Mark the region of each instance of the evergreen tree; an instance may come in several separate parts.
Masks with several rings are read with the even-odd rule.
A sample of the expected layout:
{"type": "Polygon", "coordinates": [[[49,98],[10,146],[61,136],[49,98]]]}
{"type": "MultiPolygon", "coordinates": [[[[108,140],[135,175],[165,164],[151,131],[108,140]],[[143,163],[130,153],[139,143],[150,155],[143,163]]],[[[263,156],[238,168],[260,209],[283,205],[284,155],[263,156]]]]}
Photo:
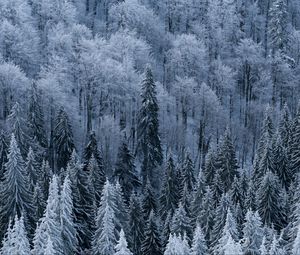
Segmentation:
{"type": "Polygon", "coordinates": [[[259,250],[260,254],[261,255],[267,255],[268,253],[266,245],[266,238],[264,237],[263,236],[262,243],[259,250]]]}
{"type": "Polygon", "coordinates": [[[103,160],[100,150],[99,150],[95,132],[93,131],[92,130],[89,136],[89,140],[84,150],[83,155],[83,162],[84,170],[87,170],[88,165],[92,156],[96,159],[98,166],[99,172],[104,175],[105,175],[103,160]]]}
{"type": "Polygon", "coordinates": [[[64,181],[61,193],[60,202],[60,213],[61,233],[63,241],[63,253],[66,254],[73,254],[76,252],[77,246],[77,234],[75,226],[74,211],[72,198],[71,183],[70,178],[69,180],[69,175],[67,175],[64,181]]]}
{"type": "Polygon", "coordinates": [[[1,130],[0,137],[0,181],[2,181],[5,169],[4,165],[7,161],[8,147],[7,140],[3,130],[1,130]]]}
{"type": "Polygon", "coordinates": [[[92,246],[92,254],[97,255],[109,255],[114,254],[114,248],[116,244],[115,228],[114,224],[114,220],[115,216],[113,211],[109,205],[107,205],[104,210],[104,213],[102,218],[100,218],[102,214],[102,212],[97,214],[96,223],[96,229],[95,233],[93,237],[92,246]]]}
{"type": "Polygon", "coordinates": [[[141,245],[144,238],[144,223],[142,213],[141,203],[139,197],[134,193],[133,192],[130,199],[129,214],[129,236],[130,246],[133,253],[137,255],[141,255],[141,245]]]}
{"type": "Polygon", "coordinates": [[[205,161],[204,170],[203,170],[205,178],[207,182],[207,184],[212,184],[212,182],[213,182],[216,169],[216,158],[215,151],[212,150],[212,148],[210,148],[206,156],[205,161]]]}
{"type": "Polygon", "coordinates": [[[129,232],[128,231],[129,226],[128,225],[128,207],[125,201],[122,189],[119,183],[117,182],[114,189],[114,195],[115,205],[116,205],[114,213],[116,217],[118,220],[119,224],[116,224],[116,228],[119,232],[121,229],[125,230],[125,233],[129,232]]]}
{"type": "Polygon", "coordinates": [[[216,162],[216,167],[218,171],[219,169],[220,176],[226,192],[230,189],[235,176],[238,176],[238,172],[237,169],[238,169],[234,146],[233,145],[230,134],[228,129],[227,129],[223,138],[217,155],[216,162]]]}
{"type": "Polygon", "coordinates": [[[49,184],[52,178],[53,173],[48,161],[43,160],[39,173],[37,177],[38,178],[38,182],[40,186],[42,189],[45,199],[47,199],[48,198],[49,184]]]}
{"type": "Polygon", "coordinates": [[[51,255],[55,254],[55,249],[54,251],[53,243],[50,237],[48,235],[46,250],[45,248],[44,255],[51,255]]]}
{"type": "Polygon", "coordinates": [[[124,140],[119,148],[119,149],[117,157],[117,161],[114,172],[114,176],[118,181],[123,189],[126,200],[127,201],[129,201],[130,195],[132,191],[136,189],[141,185],[137,175],[134,163],[134,158],[128,148],[127,144],[124,140]]]}
{"type": "Polygon", "coordinates": [[[35,222],[37,222],[43,217],[44,211],[46,207],[46,200],[43,192],[41,188],[39,183],[38,182],[34,188],[33,199],[34,210],[35,208],[34,216],[35,222]]]}
{"type": "Polygon", "coordinates": [[[188,245],[185,239],[180,235],[173,235],[171,233],[165,250],[164,255],[186,255],[190,254],[190,250],[188,245]]]}
{"type": "Polygon", "coordinates": [[[154,254],[158,255],[162,255],[162,248],[159,231],[155,218],[154,213],[155,212],[151,211],[148,218],[146,227],[144,233],[144,241],[143,239],[141,250],[143,255],[154,255],[154,254]]]}
{"type": "Polygon", "coordinates": [[[21,255],[26,255],[31,254],[29,241],[27,235],[25,228],[24,222],[24,218],[22,217],[21,216],[19,220],[17,216],[15,216],[13,229],[9,226],[7,234],[5,239],[4,240],[3,245],[1,250],[1,254],[6,255],[16,254],[21,255]]]}
{"type": "Polygon", "coordinates": [[[29,102],[29,107],[28,111],[27,122],[29,129],[29,136],[31,140],[32,140],[36,139],[41,147],[43,148],[47,148],[47,143],[46,132],[44,126],[44,117],[41,105],[39,100],[40,96],[37,87],[35,83],[33,83],[31,88],[29,102]]]}
{"type": "Polygon", "coordinates": [[[155,180],[154,171],[157,166],[161,165],[163,158],[162,151],[161,142],[159,134],[159,125],[158,114],[159,108],[156,96],[156,87],[151,70],[148,66],[145,73],[145,77],[142,83],[142,91],[141,95],[142,101],[142,105],[139,111],[138,121],[137,136],[138,140],[137,149],[140,149],[143,155],[142,175],[143,179],[143,183],[146,184],[147,178],[149,178],[151,182],[155,180]]]}
{"type": "Polygon", "coordinates": [[[194,164],[191,159],[189,153],[186,153],[182,168],[181,172],[182,174],[181,178],[182,182],[182,187],[186,184],[189,191],[190,192],[192,192],[194,188],[196,182],[195,175],[194,164]]]}
{"type": "Polygon", "coordinates": [[[217,205],[220,200],[225,188],[224,189],[223,183],[221,177],[220,170],[217,170],[214,176],[214,179],[212,184],[212,188],[213,198],[214,205],[217,205]]]}
{"type": "Polygon", "coordinates": [[[298,228],[296,239],[294,240],[292,248],[292,254],[295,255],[296,255],[300,254],[300,228],[298,228]]]}
{"type": "Polygon", "coordinates": [[[202,208],[204,196],[205,196],[206,188],[205,183],[206,185],[206,181],[204,179],[204,175],[202,171],[201,171],[198,176],[196,187],[193,193],[192,192],[191,207],[190,209],[191,211],[192,222],[194,226],[198,216],[199,215],[202,208]]]}
{"type": "Polygon", "coordinates": [[[172,214],[169,212],[165,220],[164,220],[162,232],[161,238],[162,240],[162,247],[165,248],[168,242],[168,240],[170,236],[171,232],[172,218],[172,214]]]}
{"type": "Polygon", "coordinates": [[[177,207],[178,198],[179,196],[177,188],[176,190],[176,185],[175,168],[174,163],[172,157],[170,157],[167,163],[167,165],[161,191],[160,200],[160,214],[163,220],[164,219],[165,219],[169,211],[171,214],[173,214],[177,207]]]}
{"type": "Polygon", "coordinates": [[[272,172],[268,171],[265,175],[262,181],[260,189],[259,189],[257,198],[258,200],[258,210],[262,219],[262,222],[267,225],[270,226],[274,225],[275,228],[278,229],[282,228],[285,224],[286,218],[284,211],[284,208],[282,208],[281,199],[281,194],[280,192],[281,188],[279,184],[278,178],[272,172]]]}
{"type": "Polygon", "coordinates": [[[283,255],[285,254],[283,249],[280,246],[278,240],[274,234],[273,239],[270,247],[269,254],[270,255],[283,255]]]}
{"type": "Polygon", "coordinates": [[[1,208],[0,212],[1,220],[1,225],[2,231],[5,231],[10,217],[14,217],[17,215],[20,217],[22,213],[25,213],[28,218],[25,223],[28,231],[30,232],[31,229],[28,224],[33,224],[32,216],[33,216],[32,194],[29,187],[29,183],[28,176],[25,169],[25,165],[14,135],[14,133],[11,138],[9,149],[8,160],[5,166],[6,171],[5,171],[3,180],[1,184],[1,208]]]}
{"type": "Polygon", "coordinates": [[[38,177],[38,170],[39,166],[35,159],[35,155],[31,147],[30,147],[28,152],[25,167],[25,169],[28,175],[29,175],[30,185],[32,192],[36,184],[38,177]]]}
{"type": "Polygon", "coordinates": [[[128,249],[127,244],[127,243],[124,232],[122,229],[120,232],[120,237],[118,243],[115,247],[115,255],[133,255],[133,253],[128,249]]]}
{"type": "Polygon", "coordinates": [[[201,228],[200,225],[197,225],[196,230],[195,228],[193,239],[191,251],[191,255],[206,255],[208,252],[208,248],[201,228]]]}
{"type": "Polygon", "coordinates": [[[248,211],[245,218],[245,222],[243,228],[243,237],[242,242],[243,250],[245,254],[257,255],[261,254],[259,250],[262,244],[262,239],[264,235],[263,232],[262,223],[260,218],[258,212],[254,212],[250,210],[248,210],[248,211]]]}
{"type": "Polygon", "coordinates": [[[287,149],[289,145],[289,142],[291,138],[291,123],[289,111],[287,104],[285,104],[281,113],[281,116],[279,124],[279,134],[282,142],[282,146],[287,149]]]}
{"type": "Polygon", "coordinates": [[[63,108],[60,108],[56,117],[55,122],[55,126],[53,136],[53,140],[56,152],[57,162],[57,169],[59,170],[66,167],[68,162],[75,147],[73,139],[73,135],[71,125],[69,118],[67,114],[63,108]]]}
{"type": "Polygon", "coordinates": [[[55,250],[55,254],[63,254],[63,244],[64,240],[62,238],[61,231],[61,227],[59,202],[59,195],[58,176],[54,175],[50,184],[49,191],[49,195],[46,208],[44,215],[36,229],[34,238],[33,242],[34,246],[33,253],[35,255],[40,255],[44,254],[45,250],[46,250],[47,246],[48,237],[50,237],[53,245],[53,249],[55,250]]]}
{"type": "Polygon", "coordinates": [[[155,198],[156,197],[152,186],[149,179],[148,179],[145,187],[143,192],[142,205],[143,214],[145,219],[148,219],[150,215],[150,213],[152,210],[155,214],[157,211],[157,202],[155,198]]]}

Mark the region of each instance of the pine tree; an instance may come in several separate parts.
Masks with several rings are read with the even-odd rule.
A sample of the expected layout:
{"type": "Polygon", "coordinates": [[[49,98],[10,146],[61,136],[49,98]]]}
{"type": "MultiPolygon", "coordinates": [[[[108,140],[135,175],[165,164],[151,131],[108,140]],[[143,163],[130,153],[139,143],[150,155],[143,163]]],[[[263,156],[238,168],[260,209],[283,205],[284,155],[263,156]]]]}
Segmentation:
{"type": "Polygon", "coordinates": [[[157,211],[157,202],[155,197],[156,197],[152,186],[149,179],[148,179],[145,187],[143,192],[142,205],[143,214],[145,219],[148,219],[150,215],[150,213],[152,210],[155,214],[157,211]]]}
{"type": "Polygon", "coordinates": [[[30,187],[33,192],[33,190],[36,184],[38,177],[38,170],[39,166],[35,159],[35,155],[31,147],[30,147],[28,152],[26,161],[25,168],[26,171],[29,176],[30,182],[30,187]]]}
{"type": "Polygon", "coordinates": [[[93,131],[92,130],[89,136],[89,140],[84,150],[83,155],[83,162],[84,170],[87,170],[88,165],[92,156],[96,159],[98,166],[99,172],[104,174],[105,175],[103,160],[100,150],[99,150],[95,132],[93,131]]]}
{"type": "Polygon", "coordinates": [[[63,241],[63,253],[66,254],[73,254],[76,252],[77,246],[77,232],[75,227],[74,210],[73,206],[71,186],[71,182],[69,178],[69,175],[67,175],[64,181],[61,193],[60,202],[60,213],[61,233],[63,241]]]}
{"type": "Polygon", "coordinates": [[[192,192],[194,188],[196,182],[195,175],[194,164],[191,159],[189,153],[186,153],[182,168],[181,172],[182,174],[181,178],[182,182],[182,187],[186,184],[189,191],[190,192],[192,192]]]}
{"type": "Polygon", "coordinates": [[[133,192],[130,199],[129,214],[129,236],[130,246],[133,253],[137,255],[141,255],[141,245],[144,238],[144,223],[142,213],[141,203],[139,197],[134,193],[133,192]]]}
{"type": "Polygon", "coordinates": [[[169,238],[164,255],[186,255],[190,254],[190,250],[188,245],[185,239],[180,235],[174,235],[170,234],[169,238]]]}
{"type": "Polygon", "coordinates": [[[31,254],[29,241],[27,235],[25,228],[24,222],[24,218],[22,217],[21,216],[19,220],[17,216],[16,216],[14,220],[14,225],[12,229],[9,226],[7,235],[5,239],[4,238],[3,246],[1,250],[1,254],[6,255],[16,254],[21,255],[26,255],[31,254]]]}
{"type": "Polygon", "coordinates": [[[46,200],[43,192],[41,188],[39,183],[38,182],[34,188],[33,199],[34,210],[35,208],[34,216],[35,222],[37,222],[43,217],[44,211],[46,207],[46,200]]]}
{"type": "Polygon", "coordinates": [[[155,218],[154,213],[155,212],[151,211],[148,218],[146,227],[144,233],[144,241],[143,239],[141,250],[143,255],[151,255],[155,254],[158,255],[162,255],[162,248],[159,231],[155,218]]]}
{"type": "Polygon", "coordinates": [[[99,167],[99,165],[97,162],[96,158],[92,155],[88,164],[88,165],[87,169],[93,186],[94,191],[95,191],[96,204],[98,207],[100,202],[101,196],[101,192],[105,183],[106,178],[103,169],[99,167]]]}
{"type": "Polygon", "coordinates": [[[196,230],[195,228],[193,239],[191,251],[191,255],[205,255],[208,253],[208,249],[204,235],[200,226],[201,225],[197,225],[196,230]]]}
{"type": "Polygon", "coordinates": [[[168,240],[170,236],[171,232],[172,218],[172,214],[169,212],[166,218],[163,223],[162,235],[161,236],[162,241],[161,244],[162,242],[162,247],[165,248],[168,242],[168,240]]]}
{"type": "Polygon", "coordinates": [[[109,255],[114,254],[114,248],[116,244],[115,228],[114,223],[114,217],[115,219],[114,213],[112,209],[108,204],[104,209],[104,213],[102,218],[100,218],[102,214],[102,212],[97,214],[96,223],[96,229],[95,233],[93,237],[92,246],[92,254],[97,255],[109,255]]]}
{"type": "Polygon", "coordinates": [[[258,212],[254,212],[250,210],[246,213],[245,222],[243,228],[243,237],[242,241],[243,251],[247,254],[259,255],[260,251],[259,250],[262,244],[262,239],[264,235],[263,232],[262,223],[260,218],[258,212]]]}
{"type": "Polygon", "coordinates": [[[117,160],[114,172],[114,176],[118,181],[123,189],[126,201],[129,201],[130,195],[131,194],[133,190],[137,189],[141,184],[138,178],[135,167],[134,162],[134,158],[128,148],[127,144],[124,140],[119,148],[119,149],[117,157],[117,160]]]}
{"type": "Polygon", "coordinates": [[[261,186],[258,192],[258,210],[262,219],[263,223],[269,226],[274,225],[275,228],[278,229],[282,228],[285,224],[286,218],[281,202],[281,194],[280,192],[281,188],[279,184],[278,178],[272,172],[268,171],[265,175],[262,181],[261,186]]]}
{"type": "Polygon", "coordinates": [[[160,199],[160,214],[163,220],[164,219],[165,219],[169,211],[172,215],[177,208],[177,204],[179,196],[178,191],[176,188],[176,183],[175,168],[174,163],[172,157],[170,157],[167,163],[167,167],[166,167],[164,179],[162,185],[160,199]]]}
{"type": "Polygon", "coordinates": [[[43,160],[40,170],[37,172],[39,173],[37,177],[38,177],[38,181],[40,186],[42,189],[45,199],[47,199],[48,198],[49,184],[52,178],[53,173],[48,161],[43,160]]]}
{"type": "Polygon", "coordinates": [[[47,148],[47,144],[46,132],[44,126],[44,117],[41,105],[39,100],[40,96],[37,87],[35,83],[33,83],[31,88],[29,102],[29,107],[28,111],[27,122],[29,129],[29,134],[30,140],[32,140],[36,139],[41,147],[43,148],[47,148]]]}
{"type": "Polygon", "coordinates": [[[53,249],[55,250],[55,254],[63,254],[62,252],[63,244],[64,240],[62,238],[61,231],[61,227],[59,202],[59,195],[58,176],[54,175],[50,184],[49,191],[49,195],[46,208],[44,215],[36,229],[34,238],[33,242],[34,246],[33,253],[35,255],[40,255],[44,254],[45,250],[46,250],[47,246],[48,237],[50,237],[53,244],[53,249]]]}
{"type": "Polygon", "coordinates": [[[282,142],[282,146],[286,149],[288,148],[290,139],[291,139],[291,123],[289,111],[287,104],[285,104],[281,113],[281,116],[279,124],[279,134],[282,142]]]}
{"type": "Polygon", "coordinates": [[[230,255],[234,254],[237,255],[241,255],[243,254],[241,246],[238,242],[234,241],[232,237],[229,235],[226,237],[228,238],[227,241],[223,247],[221,247],[221,251],[220,249],[219,254],[230,255]]]}
{"type": "Polygon", "coordinates": [[[120,223],[116,225],[116,228],[119,232],[121,229],[125,230],[125,233],[129,232],[128,231],[129,226],[128,225],[128,206],[125,202],[125,201],[122,189],[119,183],[117,182],[114,189],[114,197],[116,208],[115,212],[114,210],[115,215],[119,222],[120,223]]]}
{"type": "Polygon", "coordinates": [[[141,95],[142,101],[142,105],[139,111],[138,121],[137,136],[138,140],[137,149],[140,149],[143,155],[142,175],[143,179],[143,182],[145,185],[148,177],[152,183],[156,177],[154,175],[154,171],[157,166],[161,165],[163,159],[161,143],[159,133],[159,125],[158,114],[159,108],[156,96],[156,87],[151,70],[148,66],[145,72],[145,77],[142,83],[142,91],[141,95]]]}
{"type": "Polygon", "coordinates": [[[33,224],[32,213],[33,215],[32,194],[29,187],[29,183],[28,176],[25,170],[25,165],[14,135],[12,135],[9,148],[8,160],[5,166],[6,170],[4,174],[4,179],[1,184],[1,209],[0,213],[1,219],[1,225],[2,231],[5,231],[10,217],[20,216],[24,212],[28,218],[28,221],[25,222],[28,231],[30,232],[31,229],[28,224],[33,224]]]}
{"type": "Polygon", "coordinates": [[[8,147],[7,140],[3,130],[1,130],[0,137],[0,181],[2,181],[5,169],[4,165],[7,161],[8,147]]]}
{"type": "Polygon", "coordinates": [[[204,179],[204,175],[202,171],[201,170],[198,176],[196,187],[193,193],[192,192],[191,207],[191,214],[193,226],[196,226],[195,221],[196,223],[197,218],[199,215],[202,208],[204,198],[206,190],[206,182],[204,179]]]}
{"type": "Polygon", "coordinates": [[[206,156],[205,161],[204,169],[203,170],[205,178],[207,182],[207,184],[212,184],[212,182],[213,182],[216,169],[216,158],[215,151],[212,150],[212,148],[210,148],[206,156]]]}
{"type": "Polygon", "coordinates": [[[214,181],[213,179],[212,187],[213,199],[214,205],[217,205],[221,198],[222,194],[224,194],[224,189],[223,183],[221,177],[220,170],[217,170],[214,176],[214,181]]]}
{"type": "Polygon", "coordinates": [[[127,244],[127,243],[124,232],[122,229],[120,232],[120,237],[118,243],[115,247],[115,255],[133,255],[133,253],[128,249],[127,244]]]}
{"type": "Polygon", "coordinates": [[[57,169],[59,170],[66,167],[68,162],[75,147],[73,139],[73,135],[71,125],[69,118],[67,114],[63,108],[60,108],[56,117],[55,121],[55,125],[53,137],[53,140],[56,152],[57,162],[57,169]]]}
{"type": "Polygon", "coordinates": [[[226,192],[230,189],[235,176],[238,176],[238,172],[237,169],[238,169],[234,146],[233,145],[230,134],[228,129],[227,129],[221,143],[216,159],[216,167],[218,171],[219,169],[220,176],[226,192]]]}

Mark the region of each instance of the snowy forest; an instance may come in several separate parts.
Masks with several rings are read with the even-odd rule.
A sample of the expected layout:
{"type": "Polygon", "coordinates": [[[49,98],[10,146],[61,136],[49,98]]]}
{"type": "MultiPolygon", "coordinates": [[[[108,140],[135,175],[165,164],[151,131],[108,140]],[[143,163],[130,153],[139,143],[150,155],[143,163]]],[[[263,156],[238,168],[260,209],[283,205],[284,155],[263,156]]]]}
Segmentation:
{"type": "Polygon", "coordinates": [[[0,0],[0,255],[266,255],[300,255],[300,0],[0,0]]]}

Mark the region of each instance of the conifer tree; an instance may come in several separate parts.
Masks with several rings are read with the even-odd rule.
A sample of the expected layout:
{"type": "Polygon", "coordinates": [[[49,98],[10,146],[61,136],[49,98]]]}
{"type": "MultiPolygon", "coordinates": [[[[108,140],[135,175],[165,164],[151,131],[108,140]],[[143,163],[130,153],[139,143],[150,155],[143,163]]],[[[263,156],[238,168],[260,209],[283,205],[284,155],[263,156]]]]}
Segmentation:
{"type": "Polygon", "coordinates": [[[13,229],[9,226],[7,235],[5,239],[4,240],[3,245],[1,250],[1,254],[6,255],[15,254],[22,255],[26,255],[31,254],[29,241],[27,235],[25,228],[24,222],[24,218],[23,217],[17,218],[19,217],[15,216],[13,229]]]}
{"type": "Polygon", "coordinates": [[[177,188],[176,190],[176,185],[175,168],[174,163],[172,157],[170,157],[167,163],[164,179],[162,185],[161,193],[160,198],[160,214],[163,220],[164,219],[165,219],[169,211],[171,214],[173,214],[177,207],[178,198],[179,196],[177,188]]]}
{"type": "Polygon", "coordinates": [[[186,153],[181,172],[182,187],[185,185],[187,185],[188,191],[191,192],[193,191],[196,181],[195,176],[194,164],[192,161],[189,153],[186,153]]]}
{"type": "Polygon", "coordinates": [[[191,255],[205,255],[208,253],[208,249],[204,235],[200,226],[201,225],[197,225],[197,226],[194,232],[192,245],[191,250],[191,255]]]}
{"type": "Polygon", "coordinates": [[[53,136],[53,140],[56,152],[57,162],[57,169],[59,170],[66,167],[68,162],[75,147],[73,139],[73,135],[70,121],[68,116],[64,109],[65,108],[60,108],[56,117],[55,122],[55,126],[53,136]]]}
{"type": "Polygon", "coordinates": [[[133,253],[137,255],[141,255],[141,246],[144,236],[144,220],[143,220],[141,204],[139,197],[134,193],[133,192],[130,199],[129,212],[129,236],[130,246],[133,253]]]}
{"type": "Polygon", "coordinates": [[[43,217],[44,211],[46,207],[46,200],[43,192],[41,188],[39,183],[38,182],[34,188],[33,199],[34,210],[35,208],[34,217],[36,223],[37,221],[43,217]]]}
{"type": "Polygon", "coordinates": [[[162,243],[162,247],[165,248],[168,242],[168,240],[170,236],[171,232],[172,218],[172,214],[169,212],[166,218],[163,223],[162,236],[161,234],[162,243]]]}
{"type": "Polygon", "coordinates": [[[133,255],[133,253],[128,249],[127,244],[127,243],[124,232],[122,229],[120,232],[120,237],[118,243],[115,247],[115,255],[133,255]]]}
{"type": "Polygon", "coordinates": [[[220,176],[226,192],[230,189],[235,176],[238,176],[238,170],[237,161],[235,153],[235,149],[232,142],[230,134],[228,129],[227,129],[221,143],[216,159],[216,167],[218,171],[219,169],[220,176]]]}
{"type": "Polygon", "coordinates": [[[213,199],[214,205],[217,205],[221,198],[222,194],[224,194],[224,190],[225,190],[221,177],[221,175],[220,170],[217,170],[214,176],[214,181],[213,179],[212,187],[213,199]]]}
{"type": "Polygon", "coordinates": [[[258,212],[254,212],[250,210],[248,210],[248,211],[245,218],[245,222],[243,228],[243,237],[242,241],[243,251],[247,254],[259,255],[260,251],[259,250],[262,244],[262,239],[264,235],[263,232],[262,223],[260,218],[258,212]]]}
{"type": "Polygon", "coordinates": [[[153,78],[152,71],[148,66],[145,72],[145,77],[142,83],[142,94],[141,92],[142,103],[141,107],[139,111],[137,133],[138,144],[137,145],[137,149],[140,149],[143,155],[142,174],[143,182],[145,185],[148,177],[152,183],[155,178],[154,173],[155,168],[161,164],[163,159],[161,143],[159,132],[159,125],[158,114],[159,108],[156,96],[156,86],[153,78]]]}
{"type": "Polygon", "coordinates": [[[104,213],[102,218],[100,218],[102,214],[102,212],[97,214],[96,223],[96,229],[95,233],[93,237],[92,246],[92,254],[97,255],[109,255],[114,254],[114,248],[116,244],[115,228],[114,223],[114,217],[115,219],[114,213],[112,209],[108,204],[104,209],[104,213]]]}
{"type": "Polygon", "coordinates": [[[291,123],[289,111],[287,104],[285,104],[281,113],[279,125],[279,134],[282,142],[282,146],[287,149],[289,145],[289,142],[291,138],[291,123]]]}
{"type": "Polygon", "coordinates": [[[164,255],[186,255],[190,254],[190,250],[188,245],[185,239],[180,235],[170,234],[169,238],[164,255]]]}
{"type": "Polygon", "coordinates": [[[38,170],[39,166],[37,162],[36,163],[35,155],[31,147],[30,147],[28,152],[25,165],[25,169],[28,175],[29,175],[30,185],[32,192],[36,184],[38,177],[38,170]]]}
{"type": "Polygon", "coordinates": [[[206,156],[205,161],[204,169],[203,170],[205,178],[207,182],[207,184],[212,184],[212,182],[213,182],[216,169],[216,158],[215,151],[212,150],[212,148],[210,148],[206,156]]]}
{"type": "Polygon", "coordinates": [[[192,194],[190,207],[192,222],[194,226],[196,225],[195,223],[199,215],[202,208],[204,196],[205,196],[206,188],[206,182],[204,179],[204,175],[203,171],[199,171],[201,172],[199,173],[196,185],[194,192],[192,194]]]}
{"type": "Polygon", "coordinates": [[[40,170],[37,172],[39,173],[37,177],[38,177],[38,181],[40,186],[41,187],[44,194],[45,199],[47,199],[48,198],[49,184],[52,178],[53,173],[48,161],[43,160],[40,170]]]}
{"type": "Polygon", "coordinates": [[[279,243],[278,240],[274,234],[273,239],[270,247],[269,254],[270,255],[283,255],[285,254],[283,249],[281,248],[279,243]]]}
{"type": "Polygon", "coordinates": [[[60,202],[60,213],[61,233],[63,241],[63,253],[66,254],[73,254],[76,252],[77,246],[77,232],[75,227],[74,210],[73,206],[71,186],[71,182],[69,178],[69,175],[67,175],[64,181],[61,193],[60,202]]]}
{"type": "Polygon", "coordinates": [[[147,221],[148,217],[149,219],[150,213],[152,210],[155,214],[157,211],[157,202],[156,200],[154,191],[149,179],[148,179],[145,187],[143,193],[142,204],[142,208],[144,217],[147,221]]]}
{"type": "Polygon", "coordinates": [[[128,148],[127,144],[124,140],[119,148],[119,149],[117,157],[117,161],[114,172],[114,177],[117,179],[121,186],[123,190],[125,197],[126,201],[129,201],[130,195],[131,194],[133,190],[137,189],[141,184],[138,178],[135,167],[134,162],[134,158],[128,148]]]}
{"type": "Polygon", "coordinates": [[[264,237],[263,236],[262,243],[259,250],[260,254],[261,255],[267,255],[268,253],[268,251],[266,245],[266,238],[264,237]]]}
{"type": "Polygon", "coordinates": [[[116,207],[114,212],[116,217],[118,220],[119,224],[116,225],[116,228],[119,232],[122,228],[127,234],[129,226],[128,225],[128,206],[125,202],[125,201],[122,189],[119,183],[117,182],[114,188],[114,198],[116,207]]]}
{"type": "Polygon", "coordinates": [[[292,247],[292,255],[296,255],[300,254],[300,228],[298,228],[296,239],[294,241],[292,247]]]}
{"type": "Polygon", "coordinates": [[[33,215],[32,194],[29,187],[29,183],[28,176],[25,170],[25,165],[14,135],[14,133],[11,138],[9,149],[8,160],[5,166],[6,171],[5,171],[3,180],[1,184],[1,208],[0,212],[1,220],[1,225],[2,231],[5,231],[10,217],[14,217],[17,215],[20,217],[22,213],[25,213],[28,218],[28,222],[25,222],[27,229],[30,232],[29,224],[33,224],[33,215]]]}
{"type": "Polygon", "coordinates": [[[260,189],[259,189],[257,198],[258,200],[258,210],[262,219],[263,223],[271,227],[273,224],[276,229],[280,229],[285,225],[286,217],[284,212],[284,208],[282,208],[281,199],[281,194],[280,192],[281,188],[279,184],[278,178],[269,170],[265,175],[262,181],[260,189]]]}
{"type": "Polygon", "coordinates": [[[3,130],[1,130],[0,137],[0,182],[3,178],[3,177],[5,169],[4,164],[7,162],[8,146],[7,140],[5,134],[3,130]]]}
{"type": "Polygon", "coordinates": [[[44,255],[51,255],[55,254],[55,249],[54,251],[53,243],[50,237],[48,236],[46,248],[44,252],[44,255]]]}
{"type": "Polygon", "coordinates": [[[162,248],[159,231],[156,220],[155,219],[154,213],[155,212],[151,211],[148,218],[144,233],[144,241],[143,239],[141,250],[143,255],[151,255],[155,254],[158,255],[162,255],[162,248]]]}
{"type": "Polygon", "coordinates": [[[34,238],[33,242],[34,246],[33,253],[35,255],[40,255],[44,254],[45,250],[46,250],[47,246],[48,237],[50,237],[53,244],[53,249],[55,250],[55,254],[62,254],[63,245],[63,241],[61,233],[60,209],[59,206],[59,195],[58,176],[54,175],[50,184],[49,191],[49,195],[46,208],[44,215],[36,229],[34,238]]]}

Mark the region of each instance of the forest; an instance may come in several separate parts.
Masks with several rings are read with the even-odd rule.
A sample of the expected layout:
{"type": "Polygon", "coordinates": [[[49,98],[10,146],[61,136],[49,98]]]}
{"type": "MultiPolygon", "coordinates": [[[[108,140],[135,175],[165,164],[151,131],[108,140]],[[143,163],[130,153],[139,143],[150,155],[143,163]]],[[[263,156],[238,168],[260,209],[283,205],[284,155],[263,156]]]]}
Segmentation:
{"type": "Polygon", "coordinates": [[[300,0],[0,0],[0,255],[292,255],[300,255],[300,0]]]}

